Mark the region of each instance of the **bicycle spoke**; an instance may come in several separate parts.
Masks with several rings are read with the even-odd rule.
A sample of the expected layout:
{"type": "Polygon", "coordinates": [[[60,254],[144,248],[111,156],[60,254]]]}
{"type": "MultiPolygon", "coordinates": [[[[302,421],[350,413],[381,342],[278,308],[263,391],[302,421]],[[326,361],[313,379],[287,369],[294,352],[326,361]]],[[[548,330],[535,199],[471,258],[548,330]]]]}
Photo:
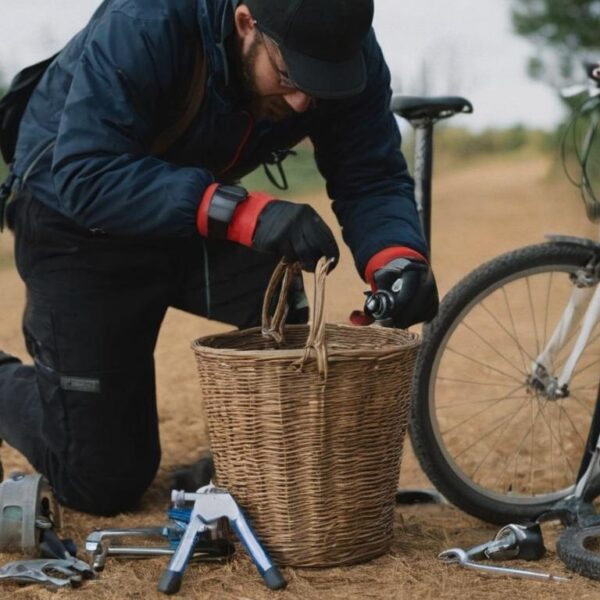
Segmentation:
{"type": "Polygon", "coordinates": [[[573,422],[568,412],[564,408],[564,407],[559,405],[559,409],[564,412],[564,413],[571,425],[574,431],[580,439],[584,448],[586,443],[584,438],[583,438],[579,432],[579,431],[573,422]]]}
{"type": "MultiPolygon", "coordinates": [[[[516,470],[518,455],[520,452],[522,446],[527,438],[529,434],[530,429],[528,429],[523,436],[520,441],[515,452],[507,457],[504,463],[504,468],[494,483],[494,487],[497,487],[502,478],[502,475],[506,472],[507,468],[510,463],[513,456],[515,456],[515,471],[513,476],[513,480],[517,479],[516,478],[516,470]]],[[[525,406],[526,402],[524,402],[520,408],[518,412],[525,406]]]]}
{"type": "Polygon", "coordinates": [[[531,414],[532,418],[531,437],[530,460],[530,475],[529,479],[530,481],[531,495],[534,496],[533,477],[533,461],[535,450],[535,421],[536,421],[541,409],[539,407],[534,419],[533,413],[534,407],[532,401],[531,406],[531,414]]]}
{"type": "Polygon", "coordinates": [[[464,321],[461,325],[470,331],[475,335],[488,347],[493,351],[501,358],[511,367],[515,369],[519,374],[524,375],[524,372],[522,371],[516,366],[506,357],[492,344],[485,339],[482,335],[465,322],[464,321]]]}
{"type": "Polygon", "coordinates": [[[514,381],[521,383],[516,377],[505,372],[479,360],[473,358],[460,352],[449,346],[445,349],[480,366],[500,374],[514,381]]]}
{"type": "MultiPolygon", "coordinates": [[[[506,286],[502,286],[502,290],[504,297],[505,305],[506,305],[514,335],[513,338],[518,340],[518,336],[514,322],[514,317],[511,309],[506,290],[506,286]]],[[[527,371],[526,359],[522,356],[524,352],[527,358],[530,353],[525,352],[521,344],[517,342],[521,355],[521,359],[523,362],[524,371],[527,371]]]]}
{"type": "Polygon", "coordinates": [[[443,410],[451,408],[456,408],[466,406],[470,406],[476,404],[485,404],[491,402],[503,402],[507,400],[512,400],[519,399],[523,397],[522,395],[518,396],[507,396],[501,397],[482,400],[475,400],[466,402],[454,403],[450,403],[447,405],[436,405],[436,411],[443,410]]]}
{"type": "MultiPolygon", "coordinates": [[[[551,474],[551,489],[555,490],[554,481],[554,468],[553,445],[553,441],[556,439],[553,433],[554,431],[552,427],[552,413],[549,414],[550,422],[546,421],[545,414],[546,409],[551,406],[550,401],[546,400],[540,406],[542,418],[548,427],[550,434],[549,443],[550,441],[550,452],[551,474]]],[[[566,455],[567,454],[562,441],[560,429],[560,422],[559,424],[559,439],[557,441],[560,449],[562,449],[562,454],[565,460],[565,463],[568,469],[571,473],[571,477],[574,477],[573,470],[566,455]]],[[[558,415],[560,418],[560,409],[558,415]]]]}
{"type": "MultiPolygon", "coordinates": [[[[517,474],[518,460],[522,448],[533,427],[535,426],[535,422],[539,414],[538,410],[538,414],[521,440],[515,454],[515,459],[513,475],[513,482],[518,482],[517,474]]],[[[533,399],[531,399],[530,406],[534,407],[533,406],[533,399]]],[[[511,481],[511,491],[513,484],[511,481]]]]}
{"type": "MultiPolygon", "coordinates": [[[[551,434],[550,439],[550,471],[551,489],[553,490],[555,489],[554,480],[554,475],[553,452],[553,437],[551,434]]],[[[552,429],[552,412],[550,412],[550,429],[552,429]]]]}
{"type": "MultiPolygon", "coordinates": [[[[485,437],[497,430],[507,419],[511,419],[513,415],[506,416],[500,417],[500,422],[496,421],[492,427],[486,431],[476,440],[468,446],[455,455],[455,459],[459,457],[467,451],[474,447],[476,445],[485,437]]],[[[526,398],[525,401],[526,402],[529,398],[526,398]]]]}
{"type": "Polygon", "coordinates": [[[573,390],[571,390],[571,393],[569,397],[575,400],[587,413],[590,417],[590,419],[593,415],[593,412],[577,395],[573,394],[573,390]]]}
{"type": "Polygon", "coordinates": [[[457,383],[469,385],[475,385],[483,387],[487,386],[490,387],[510,387],[513,385],[510,383],[495,383],[487,381],[478,381],[459,379],[455,378],[438,376],[436,380],[440,381],[452,383],[457,383]]]}
{"type": "Polygon", "coordinates": [[[536,355],[540,355],[540,346],[538,334],[537,325],[535,317],[535,313],[532,296],[530,282],[530,278],[526,276],[525,280],[527,289],[530,308],[534,333],[535,337],[536,345],[536,355]]]}
{"type": "Polygon", "coordinates": [[[600,358],[596,359],[598,360],[595,360],[591,363],[585,366],[575,370],[572,375],[572,379],[573,379],[586,371],[591,367],[595,366],[600,365],[600,358]]]}
{"type": "Polygon", "coordinates": [[[552,287],[553,273],[551,272],[548,279],[548,284],[546,294],[546,304],[544,324],[543,347],[546,347],[546,343],[548,338],[547,331],[548,333],[548,325],[550,301],[550,288],[552,287]]]}
{"type": "MultiPolygon", "coordinates": [[[[575,474],[573,469],[571,466],[567,456],[566,450],[563,444],[558,440],[556,440],[560,447],[563,452],[563,457],[565,458],[566,464],[568,468],[571,473],[571,475],[575,480],[575,474]]],[[[542,418],[546,423],[548,425],[543,413],[541,413],[542,418]]],[[[549,427],[550,435],[554,435],[553,431],[549,427]]],[[[568,414],[563,408],[560,414],[563,412],[568,416],[568,414]]]]}
{"type": "MultiPolygon", "coordinates": [[[[523,363],[523,369],[516,368],[521,372],[527,372],[528,368],[527,364],[524,358],[528,359],[531,363],[535,359],[530,355],[517,338],[511,334],[508,330],[499,320],[487,307],[483,301],[481,307],[496,323],[500,328],[517,346],[520,352],[521,359],[523,363]],[[525,358],[523,356],[525,354],[525,358]]],[[[503,291],[505,292],[504,286],[503,291]]]]}
{"type": "MultiPolygon", "coordinates": [[[[513,477],[513,481],[517,481],[518,463],[518,457],[523,446],[526,440],[536,423],[538,416],[541,416],[548,427],[548,425],[542,407],[541,403],[532,423],[521,439],[516,451],[506,460],[504,469],[500,476],[496,480],[497,485],[501,480],[501,476],[509,465],[513,456],[515,457],[513,477]]],[[[571,478],[575,479],[575,474],[573,468],[570,463],[561,436],[558,440],[549,426],[550,436],[562,450],[562,456],[566,466],[571,475],[571,478]]],[[[559,430],[559,435],[561,435],[560,428],[560,412],[559,414],[559,422],[558,426],[559,430]]],[[[548,401],[544,401],[543,408],[547,407],[548,401]]]]}
{"type": "MultiPolygon", "coordinates": [[[[493,445],[488,451],[482,460],[477,466],[470,476],[473,481],[477,472],[497,446],[504,433],[510,424],[520,411],[520,407],[511,417],[511,418],[504,426],[501,431],[499,436],[496,441],[493,445]]],[[[526,403],[527,399],[526,399],[522,406],[526,403]]]]}
{"type": "MultiPolygon", "coordinates": [[[[441,435],[444,436],[461,426],[476,418],[482,414],[494,407],[492,406],[488,406],[480,411],[471,415],[462,421],[454,425],[445,431],[441,432],[441,435]]],[[[511,397],[513,393],[526,386],[522,385],[514,389],[508,394],[497,399],[500,401],[511,397]]]]}
{"type": "Polygon", "coordinates": [[[571,388],[569,388],[570,396],[572,396],[574,391],[575,392],[584,392],[593,391],[597,390],[599,386],[600,381],[599,383],[591,383],[587,385],[583,385],[571,388]]]}

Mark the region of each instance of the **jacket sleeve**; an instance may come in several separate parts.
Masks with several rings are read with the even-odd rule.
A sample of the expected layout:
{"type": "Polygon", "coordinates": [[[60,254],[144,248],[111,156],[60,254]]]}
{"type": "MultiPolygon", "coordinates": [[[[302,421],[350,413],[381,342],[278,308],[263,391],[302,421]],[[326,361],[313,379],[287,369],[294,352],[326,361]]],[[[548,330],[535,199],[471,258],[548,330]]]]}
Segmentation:
{"type": "Polygon", "coordinates": [[[390,74],[372,29],[365,44],[368,79],[366,89],[356,97],[344,100],[322,102],[321,115],[311,136],[315,149],[315,158],[319,169],[326,181],[328,194],[333,201],[333,209],[342,228],[343,237],[353,254],[358,272],[363,278],[369,259],[382,250],[396,246],[408,247],[426,256],[427,248],[422,233],[414,199],[414,182],[408,172],[406,162],[400,150],[401,138],[397,124],[389,107],[391,98],[390,74]]]}
{"type": "Polygon", "coordinates": [[[211,173],[204,169],[177,166],[151,156],[148,150],[159,132],[158,127],[180,66],[181,41],[177,39],[177,24],[167,17],[142,19],[114,10],[107,13],[89,35],[73,77],[60,123],[53,155],[52,175],[62,211],[85,227],[98,228],[115,235],[190,236],[197,232],[195,225],[196,211],[204,190],[213,180],[211,173]]]}

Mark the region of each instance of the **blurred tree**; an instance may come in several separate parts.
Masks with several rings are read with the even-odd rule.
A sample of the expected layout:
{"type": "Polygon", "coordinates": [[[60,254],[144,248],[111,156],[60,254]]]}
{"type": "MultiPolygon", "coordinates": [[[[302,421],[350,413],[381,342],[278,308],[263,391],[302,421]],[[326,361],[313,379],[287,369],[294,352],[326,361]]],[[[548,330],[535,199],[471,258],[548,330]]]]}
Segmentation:
{"type": "Polygon", "coordinates": [[[513,4],[512,17],[513,25],[517,33],[531,40],[537,47],[537,54],[530,59],[529,72],[534,78],[546,81],[556,88],[561,87],[575,79],[582,79],[581,63],[586,60],[595,62],[600,59],[600,0],[511,0],[513,4]]]}

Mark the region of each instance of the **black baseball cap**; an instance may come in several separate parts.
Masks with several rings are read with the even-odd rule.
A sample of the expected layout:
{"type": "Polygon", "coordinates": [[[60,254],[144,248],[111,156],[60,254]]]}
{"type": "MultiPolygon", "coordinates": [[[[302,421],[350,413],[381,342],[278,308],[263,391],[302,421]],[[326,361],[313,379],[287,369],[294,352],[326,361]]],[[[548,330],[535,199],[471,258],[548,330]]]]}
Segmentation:
{"type": "Polygon", "coordinates": [[[297,88],[316,98],[333,99],[348,97],[360,93],[366,85],[367,72],[361,46],[372,24],[374,8],[373,0],[244,0],[257,23],[257,28],[277,43],[284,59],[290,78],[297,88]]]}

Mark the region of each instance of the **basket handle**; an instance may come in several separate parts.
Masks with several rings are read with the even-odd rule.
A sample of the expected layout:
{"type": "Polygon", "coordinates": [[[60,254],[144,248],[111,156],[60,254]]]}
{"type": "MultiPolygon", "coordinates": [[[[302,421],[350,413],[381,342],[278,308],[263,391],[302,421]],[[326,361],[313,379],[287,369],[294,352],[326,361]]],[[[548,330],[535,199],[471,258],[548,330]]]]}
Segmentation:
{"type": "Polygon", "coordinates": [[[317,364],[317,368],[322,381],[326,381],[328,373],[328,363],[327,348],[325,336],[325,282],[331,265],[335,262],[334,258],[322,257],[318,262],[315,271],[315,279],[313,309],[313,317],[310,324],[309,333],[305,346],[304,353],[300,359],[294,363],[295,367],[301,370],[310,357],[311,351],[315,353],[317,364]]]}
{"type": "Polygon", "coordinates": [[[298,263],[287,263],[284,259],[279,262],[272,275],[266,290],[263,302],[262,311],[262,335],[266,337],[271,337],[277,344],[281,344],[283,340],[283,330],[288,311],[287,298],[290,286],[294,276],[300,269],[298,263]],[[272,317],[269,313],[275,292],[279,284],[281,284],[281,288],[277,304],[272,317]]]}
{"type": "MultiPolygon", "coordinates": [[[[287,295],[294,276],[300,269],[298,263],[290,264],[282,260],[275,269],[265,293],[262,310],[262,336],[269,336],[279,344],[283,341],[283,332],[288,310],[287,301],[287,295]],[[277,287],[281,282],[281,289],[276,308],[272,317],[268,313],[277,287]]],[[[315,279],[313,309],[313,317],[309,328],[309,332],[302,357],[294,363],[295,367],[301,370],[310,357],[311,351],[315,353],[318,371],[323,381],[327,378],[328,365],[325,335],[325,280],[331,266],[335,259],[323,257],[317,263],[315,274],[315,279]]]]}

